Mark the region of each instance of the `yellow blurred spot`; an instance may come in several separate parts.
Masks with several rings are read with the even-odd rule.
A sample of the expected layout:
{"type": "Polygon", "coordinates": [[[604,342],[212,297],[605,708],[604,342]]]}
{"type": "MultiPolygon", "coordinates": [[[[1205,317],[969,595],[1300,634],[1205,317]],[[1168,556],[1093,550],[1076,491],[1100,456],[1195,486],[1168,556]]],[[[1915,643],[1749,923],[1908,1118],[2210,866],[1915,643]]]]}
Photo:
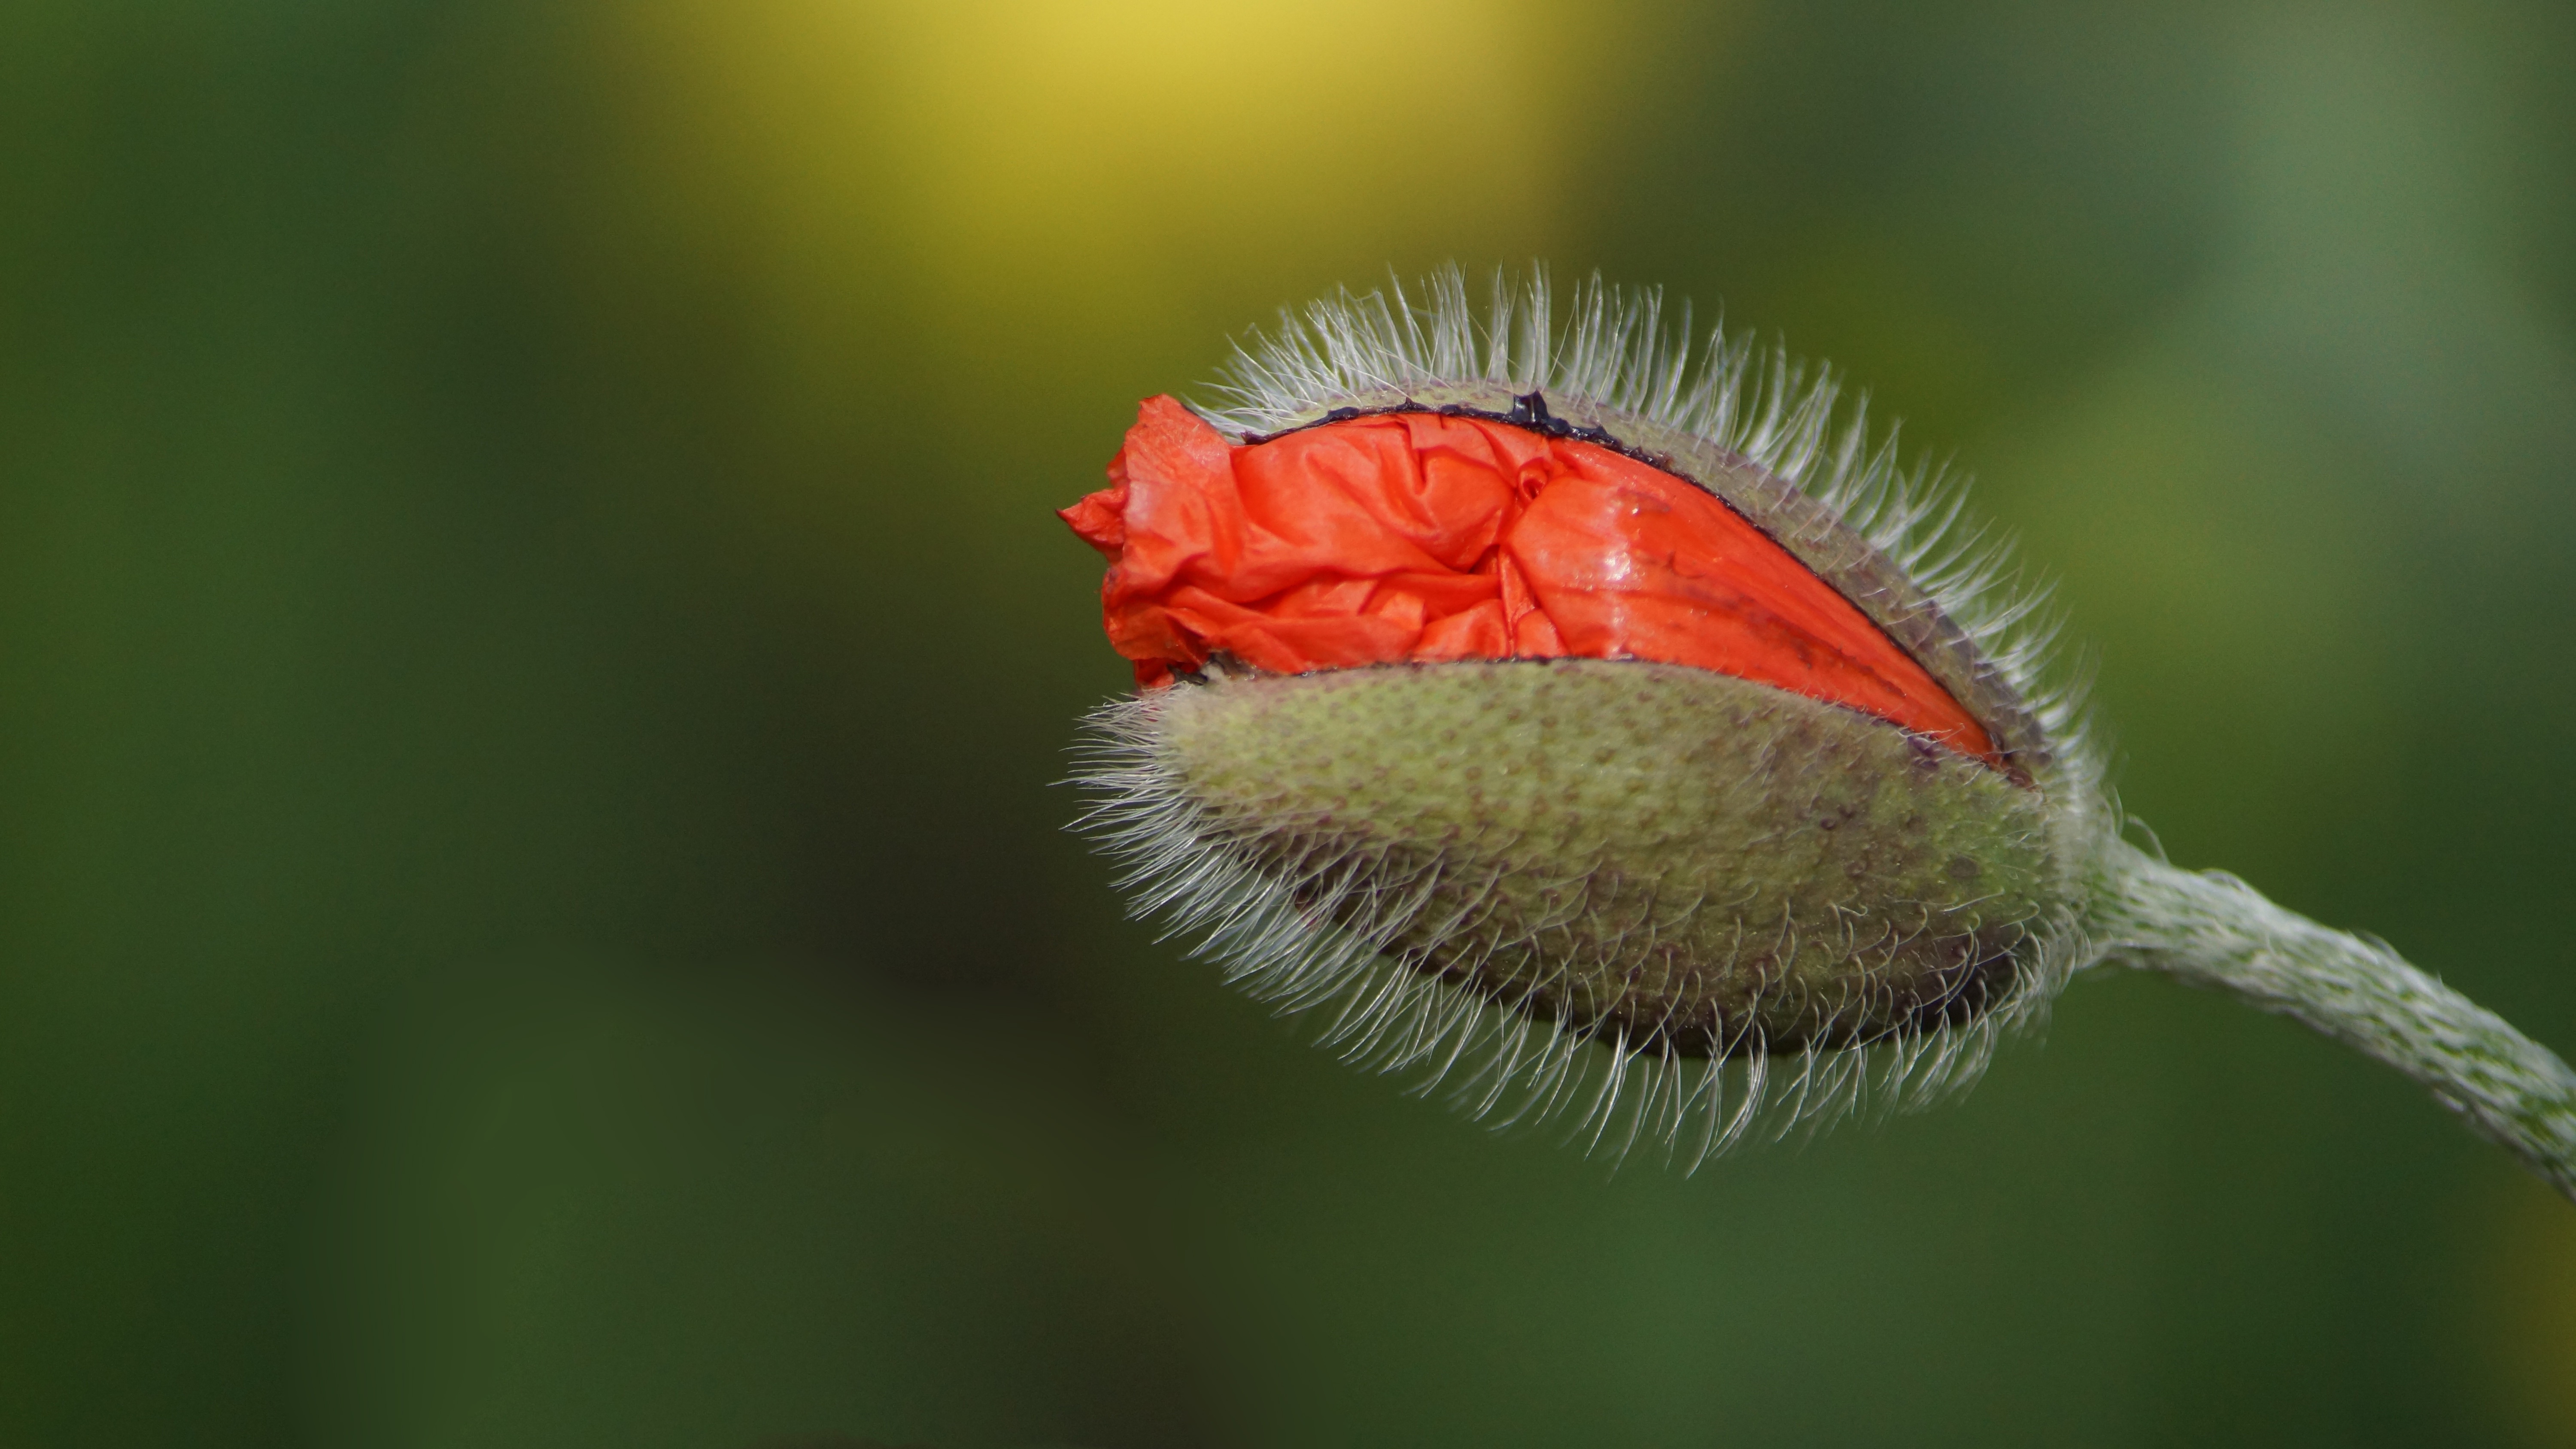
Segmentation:
{"type": "Polygon", "coordinates": [[[833,0],[757,0],[749,5],[673,4],[638,21],[680,89],[711,178],[748,189],[803,283],[833,288],[832,271],[889,264],[967,305],[1051,294],[1077,308],[1186,274],[1363,261],[1352,280],[1368,281],[1388,257],[1416,254],[1509,255],[1550,241],[1572,173],[1633,84],[1626,6],[1546,0],[1248,0],[1123,0],[1086,4],[1007,0],[865,5],[833,0]]]}
{"type": "MultiPolygon", "coordinates": [[[[1224,360],[1224,339],[1342,282],[1366,288],[1452,258],[1476,267],[1543,256],[1579,272],[1584,227],[1567,213],[1589,166],[1652,108],[1654,54],[1643,37],[1668,0],[1116,0],[1088,4],[977,0],[895,4],[824,0],[653,0],[606,13],[605,57],[629,174],[606,180],[638,208],[620,258],[654,285],[719,283],[751,346],[744,396],[764,437],[846,458],[860,397],[903,396],[905,427],[975,454],[976,486],[941,495],[939,525],[953,532],[1007,531],[1094,485],[1137,396],[1194,388],[1224,360]],[[1079,436],[1081,450],[1032,463],[1018,439],[1079,436]]],[[[794,482],[767,484],[788,507],[862,507],[909,486],[899,474],[834,474],[815,492],[794,482]]],[[[985,548],[975,557],[1006,575],[1021,564],[985,548]]],[[[1023,529],[1033,548],[1064,541],[1023,529]]]]}

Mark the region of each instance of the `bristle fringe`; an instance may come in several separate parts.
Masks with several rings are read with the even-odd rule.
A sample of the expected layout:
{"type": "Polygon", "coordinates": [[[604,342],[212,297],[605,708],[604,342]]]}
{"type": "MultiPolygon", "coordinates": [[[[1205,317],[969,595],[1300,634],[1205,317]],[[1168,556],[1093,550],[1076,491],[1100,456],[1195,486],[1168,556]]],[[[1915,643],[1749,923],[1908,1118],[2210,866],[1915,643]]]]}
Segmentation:
{"type": "Polygon", "coordinates": [[[1365,295],[1343,290],[1281,317],[1277,330],[1245,339],[1198,411],[1214,426],[1243,438],[1299,426],[1346,400],[1477,382],[1580,398],[1705,440],[1813,497],[1913,579],[2031,711],[2072,778],[2098,780],[2101,754],[2084,700],[2085,671],[2051,667],[2061,624],[2047,585],[2031,581],[2013,562],[2011,541],[1967,517],[1968,481],[1927,457],[1905,462],[1894,426],[1874,440],[1865,394],[1843,407],[1844,382],[1835,372],[1718,326],[1699,339],[1687,304],[1668,311],[1659,288],[1612,288],[1596,273],[1575,288],[1562,317],[1542,268],[1517,279],[1498,269],[1480,317],[1460,269],[1447,265],[1410,292],[1398,280],[1365,295]]]}
{"type": "MultiPolygon", "coordinates": [[[[1354,1062],[1416,1079],[1497,1128],[1563,1122],[1568,1137],[1617,1162],[1645,1143],[1688,1170],[1740,1143],[1814,1132],[1838,1120],[1917,1111],[1965,1091],[2006,1036],[2040,1022],[2067,977],[2097,954],[2071,913],[2033,925],[2010,990],[1965,1021],[1910,1022],[1863,1046],[1772,1048],[1749,1018],[1710,1058],[1682,1057],[1662,1033],[1630,1036],[1533,1007],[1557,980],[1532,980],[1518,999],[1492,1000],[1418,968],[1398,941],[1443,938],[1442,922],[1419,919],[1435,896],[1436,864],[1405,873],[1329,834],[1265,821],[1261,843],[1198,805],[1159,744],[1160,691],[1108,703],[1092,714],[1074,777],[1094,795],[1078,826],[1118,862],[1136,914],[1162,917],[1245,991],[1282,1011],[1323,1019],[1323,1040],[1354,1062]]],[[[2009,541],[1967,517],[1966,482],[1925,458],[1906,463],[1893,428],[1874,436],[1864,396],[1844,408],[1839,377],[1718,327],[1698,339],[1687,306],[1668,311],[1658,290],[1615,290],[1593,275],[1559,313],[1545,272],[1495,277],[1480,316],[1459,269],[1446,267],[1417,288],[1333,294],[1242,344],[1200,415],[1241,439],[1314,423],[1335,407],[1491,383],[1609,409],[1698,439],[1800,490],[1910,578],[2037,720],[2054,758],[2050,789],[2083,813],[2100,797],[2101,756],[2088,731],[2081,672],[2050,667],[2059,626],[2045,587],[2034,587],[2011,562],[2009,541]]],[[[1882,984],[1856,978],[1851,1020],[1887,1020],[1882,984]]],[[[1475,975],[1483,960],[1452,964],[1452,974],[1475,975]]]]}
{"type": "Polygon", "coordinates": [[[2038,933],[2051,945],[2023,962],[2013,988],[1970,1021],[1909,1025],[1867,1047],[1771,1049],[1748,1020],[1714,1058],[1680,1057],[1667,1039],[1642,1047],[1619,1031],[1525,1010],[1547,983],[1533,981],[1519,1000],[1490,1000],[1417,968],[1398,948],[1432,898],[1432,867],[1391,875],[1382,859],[1316,838],[1312,854],[1274,846],[1257,858],[1248,838],[1196,802],[1161,744],[1159,693],[1109,702],[1090,714],[1074,777],[1093,797],[1077,824],[1116,863],[1134,915],[1162,918],[1172,934],[1197,937],[1193,956],[1219,961],[1228,981],[1281,1012],[1322,1018],[1321,1041],[1358,1066],[1414,1076],[1416,1093],[1444,1093],[1460,1110],[1499,1129],[1562,1123],[1567,1140],[1619,1163],[1645,1142],[1686,1172],[1740,1144],[1811,1134],[1838,1121],[1915,1112],[1962,1094],[1982,1072],[2002,1037],[2038,1022],[2084,949],[2070,920],[2038,933]]]}

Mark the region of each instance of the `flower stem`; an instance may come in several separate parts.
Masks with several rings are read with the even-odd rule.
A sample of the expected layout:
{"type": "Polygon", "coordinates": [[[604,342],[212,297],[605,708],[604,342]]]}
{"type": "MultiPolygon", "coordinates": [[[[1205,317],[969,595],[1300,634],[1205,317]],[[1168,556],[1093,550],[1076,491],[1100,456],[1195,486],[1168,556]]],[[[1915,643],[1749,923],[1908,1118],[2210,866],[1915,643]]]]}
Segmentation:
{"type": "Polygon", "coordinates": [[[2576,1075],[2558,1056],[2374,940],[2331,929],[2277,906],[2237,878],[2218,872],[2188,872],[2123,842],[2115,845],[2088,929],[2109,959],[2231,994],[2265,1011],[2286,1015],[2405,1074],[2567,1197],[2576,1201],[2576,1075]]]}

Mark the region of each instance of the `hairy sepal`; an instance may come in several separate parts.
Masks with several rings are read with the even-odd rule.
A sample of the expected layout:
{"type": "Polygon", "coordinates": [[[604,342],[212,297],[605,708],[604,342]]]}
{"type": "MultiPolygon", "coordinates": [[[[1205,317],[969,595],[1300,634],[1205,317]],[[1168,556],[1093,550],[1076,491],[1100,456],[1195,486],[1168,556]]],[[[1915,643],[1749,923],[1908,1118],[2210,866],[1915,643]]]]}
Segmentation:
{"type": "Polygon", "coordinates": [[[1406,665],[1292,676],[1215,673],[1109,708],[1087,781],[1107,793],[1090,822],[1128,862],[1140,909],[1167,913],[1257,997],[1326,1015],[1327,1036],[1355,1056],[1456,1081],[1465,1106],[1517,1118],[1567,1113],[1622,1147],[1645,1132],[1698,1157],[1768,1119],[1775,1131],[1875,1100],[1916,1105],[1974,1077],[1997,1035],[2041,1012],[2075,960],[2073,866],[2084,832],[2049,793],[1871,717],[1737,678],[1641,661],[1559,660],[1406,665]]]}

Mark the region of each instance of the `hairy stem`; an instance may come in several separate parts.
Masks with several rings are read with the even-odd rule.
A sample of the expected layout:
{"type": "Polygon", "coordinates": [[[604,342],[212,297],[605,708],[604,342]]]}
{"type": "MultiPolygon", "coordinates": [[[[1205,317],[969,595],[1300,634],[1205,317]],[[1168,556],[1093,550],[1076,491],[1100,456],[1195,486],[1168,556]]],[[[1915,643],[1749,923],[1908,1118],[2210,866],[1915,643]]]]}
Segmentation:
{"type": "Polygon", "coordinates": [[[2265,1011],[2286,1015],[2405,1074],[2571,1199],[2576,1201],[2576,1074],[2555,1054],[2402,958],[2381,942],[2330,929],[2280,907],[2231,875],[2185,871],[2124,843],[2117,846],[2088,928],[2110,959],[2230,993],[2265,1011]]]}

